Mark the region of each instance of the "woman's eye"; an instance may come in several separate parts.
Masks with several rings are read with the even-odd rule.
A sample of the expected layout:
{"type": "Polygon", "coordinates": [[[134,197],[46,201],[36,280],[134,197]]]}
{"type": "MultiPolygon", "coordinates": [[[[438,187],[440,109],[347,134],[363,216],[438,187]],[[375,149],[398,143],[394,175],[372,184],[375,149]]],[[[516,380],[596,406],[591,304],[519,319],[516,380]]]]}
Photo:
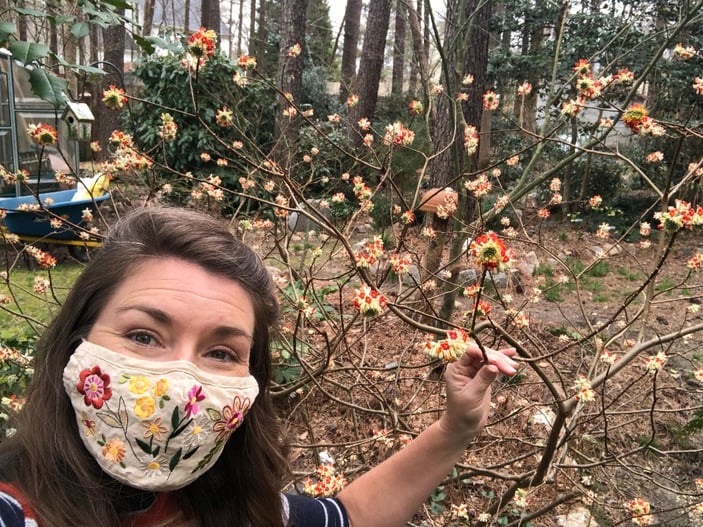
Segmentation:
{"type": "Polygon", "coordinates": [[[154,338],[147,333],[139,332],[141,333],[134,333],[128,336],[130,339],[139,344],[146,345],[152,345],[154,342],[154,338]]]}
{"type": "Polygon", "coordinates": [[[216,360],[223,361],[238,361],[238,357],[235,352],[229,350],[221,349],[216,349],[208,352],[208,356],[216,360]]]}

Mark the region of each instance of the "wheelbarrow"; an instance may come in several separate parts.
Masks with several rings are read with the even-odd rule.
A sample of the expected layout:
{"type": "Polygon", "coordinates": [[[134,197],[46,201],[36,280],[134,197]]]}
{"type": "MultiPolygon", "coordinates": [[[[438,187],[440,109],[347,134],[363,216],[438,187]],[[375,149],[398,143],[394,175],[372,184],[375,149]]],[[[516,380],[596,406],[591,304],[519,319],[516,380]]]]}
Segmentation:
{"type": "Polygon", "coordinates": [[[4,226],[5,231],[15,235],[22,241],[61,245],[67,246],[69,253],[73,257],[80,261],[86,261],[90,248],[97,248],[102,244],[98,241],[81,239],[76,231],[72,226],[84,226],[83,212],[86,208],[95,214],[97,205],[109,197],[109,193],[104,193],[91,199],[75,199],[77,189],[38,194],[42,207],[37,210],[32,210],[27,208],[37,204],[37,197],[33,195],[8,198],[0,198],[0,210],[5,211],[4,226]],[[63,220],[63,225],[57,228],[53,228],[50,221],[53,217],[63,220]]]}

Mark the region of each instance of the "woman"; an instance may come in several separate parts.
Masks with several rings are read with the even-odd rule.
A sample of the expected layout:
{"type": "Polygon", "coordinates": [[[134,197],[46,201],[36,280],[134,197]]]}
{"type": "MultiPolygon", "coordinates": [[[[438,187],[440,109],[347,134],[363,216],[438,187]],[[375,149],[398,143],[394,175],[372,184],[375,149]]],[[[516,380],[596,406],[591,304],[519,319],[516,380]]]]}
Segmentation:
{"type": "Polygon", "coordinates": [[[142,208],[127,215],[114,226],[104,244],[76,282],[60,312],[38,343],[34,379],[13,438],[1,445],[2,475],[0,519],[6,525],[34,525],[33,518],[43,527],[74,526],[99,523],[102,527],[166,525],[241,526],[265,527],[291,525],[300,527],[401,525],[418,509],[486,421],[491,383],[499,373],[515,374],[514,349],[491,353],[491,365],[482,365],[480,351],[473,347],[447,370],[448,408],[442,418],[399,453],[350,484],[334,500],[316,500],[279,494],[286,465],[281,446],[281,432],[267,389],[270,379],[269,329],[276,320],[277,310],[271,279],[260,259],[220,222],[196,212],[180,209],[142,208]]]}

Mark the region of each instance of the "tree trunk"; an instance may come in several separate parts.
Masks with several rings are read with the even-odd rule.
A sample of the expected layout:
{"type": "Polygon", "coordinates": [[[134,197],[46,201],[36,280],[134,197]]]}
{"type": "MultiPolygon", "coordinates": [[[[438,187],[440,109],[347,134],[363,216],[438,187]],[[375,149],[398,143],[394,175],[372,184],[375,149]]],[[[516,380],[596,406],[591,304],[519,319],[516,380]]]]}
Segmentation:
{"type": "MultiPolygon", "coordinates": [[[[282,93],[289,94],[295,106],[299,106],[302,96],[302,79],[304,62],[307,4],[307,0],[283,0],[281,24],[281,41],[278,71],[278,81],[282,93]],[[296,45],[301,46],[302,50],[297,56],[289,56],[289,50],[296,45]]],[[[290,107],[285,97],[279,95],[279,108],[276,119],[276,132],[277,142],[274,152],[274,158],[286,171],[290,163],[286,155],[293,155],[298,138],[300,116],[283,116],[283,110],[290,107]]]]}
{"type": "MultiPolygon", "coordinates": [[[[54,21],[61,13],[61,9],[60,0],[48,0],[46,4],[47,13],[50,15],[49,30],[49,49],[57,56],[63,56],[59,52],[59,48],[58,44],[59,40],[58,33],[58,29],[54,21]]],[[[55,66],[53,57],[51,60],[50,58],[52,69],[55,66]]]]}
{"type": "Polygon", "coordinates": [[[185,33],[189,33],[191,29],[190,26],[190,16],[191,0],[185,0],[184,5],[184,25],[183,29],[185,33]]]}
{"type": "Polygon", "coordinates": [[[386,36],[388,31],[391,7],[391,0],[371,0],[369,10],[358,75],[354,84],[354,91],[359,97],[359,103],[354,109],[351,125],[351,141],[354,146],[359,147],[363,144],[363,139],[357,125],[358,119],[365,117],[372,121],[374,117],[385,53],[386,36]]]}
{"type": "MultiPolygon", "coordinates": [[[[259,15],[257,27],[256,51],[256,55],[259,59],[259,63],[263,63],[266,47],[267,36],[266,19],[268,4],[268,0],[259,0],[259,15]]],[[[264,70],[260,73],[265,76],[273,74],[265,70],[264,70]]]]}
{"type": "Polygon", "coordinates": [[[240,0],[239,6],[238,17],[237,43],[236,50],[236,55],[239,56],[243,53],[243,49],[242,45],[243,41],[243,28],[244,8],[244,4],[243,0],[240,0]]]}
{"type": "Polygon", "coordinates": [[[421,25],[423,4],[422,0],[418,0],[416,9],[407,6],[408,18],[408,23],[410,28],[413,54],[413,60],[411,64],[411,71],[409,85],[409,92],[413,94],[417,94],[417,82],[419,76],[422,86],[426,86],[429,74],[429,62],[428,57],[425,53],[425,48],[423,42],[422,29],[421,25]]]}
{"type": "MultiPolygon", "coordinates": [[[[492,8],[492,2],[479,0],[469,0],[466,5],[465,18],[470,21],[470,31],[464,43],[463,49],[472,51],[464,54],[463,70],[465,74],[471,73],[474,77],[474,82],[468,86],[469,100],[462,105],[462,111],[466,122],[478,128],[483,145],[479,144],[479,155],[472,157],[470,170],[473,172],[486,166],[490,157],[490,143],[487,139],[490,134],[490,114],[483,119],[483,107],[482,96],[488,87],[488,57],[492,8]]],[[[467,221],[473,221],[472,208],[468,212],[467,221]]]]}
{"type": "MultiPolygon", "coordinates": [[[[459,138],[463,135],[456,133],[458,125],[452,98],[440,96],[436,98],[432,129],[432,151],[438,153],[429,166],[431,188],[443,188],[449,185],[451,179],[460,173],[463,156],[459,138]],[[445,143],[456,134],[456,138],[451,146],[445,143]]],[[[441,83],[445,85],[447,93],[456,93],[459,83],[458,74],[458,45],[457,38],[461,22],[459,10],[460,0],[448,0],[445,33],[443,49],[446,62],[442,70],[441,83]]],[[[436,235],[429,240],[423,263],[423,282],[432,278],[446,291],[450,282],[443,282],[438,276],[445,248],[450,239],[450,232],[451,219],[444,219],[432,214],[429,220],[436,235]]],[[[427,302],[423,310],[428,315],[434,312],[434,307],[427,302]]],[[[424,321],[429,324],[436,324],[434,317],[429,317],[424,321]]]]}
{"type": "MultiPolygon", "coordinates": [[[[111,85],[123,87],[124,58],[126,30],[123,25],[109,27],[103,30],[104,61],[112,65],[104,68],[106,73],[96,85],[92,98],[94,107],[92,112],[98,116],[93,125],[93,140],[97,140],[104,149],[97,155],[100,161],[107,158],[107,150],[106,145],[111,132],[120,128],[120,120],[118,111],[105,110],[104,106],[98,107],[101,103],[101,94],[103,89],[107,89],[111,85]]],[[[118,10],[119,15],[124,15],[124,10],[118,10]]]]}
{"type": "Polygon", "coordinates": [[[143,27],[142,36],[146,37],[150,36],[153,28],[153,21],[155,6],[155,0],[145,0],[144,7],[144,12],[143,27]]]}
{"type": "Polygon", "coordinates": [[[256,0],[250,0],[249,27],[248,50],[248,54],[255,55],[256,51],[256,47],[255,45],[257,33],[256,28],[256,16],[257,4],[256,0]]]}
{"type": "Polygon", "coordinates": [[[406,38],[406,15],[405,0],[396,0],[395,26],[394,37],[392,83],[391,94],[396,97],[402,97],[403,93],[403,84],[405,76],[405,60],[406,38]]]}
{"type": "Polygon", "coordinates": [[[344,40],[342,54],[340,91],[340,100],[344,103],[351,93],[351,87],[354,83],[356,72],[356,62],[360,28],[360,22],[362,7],[362,0],[348,0],[346,6],[344,21],[344,40]]]}
{"type": "Polygon", "coordinates": [[[201,0],[201,21],[200,26],[209,29],[213,29],[216,33],[218,37],[218,47],[221,40],[221,16],[219,0],[201,0]]]}
{"type": "Polygon", "coordinates": [[[90,32],[89,60],[89,64],[96,64],[100,59],[99,51],[101,47],[100,42],[101,33],[97,25],[91,25],[90,32]]]}

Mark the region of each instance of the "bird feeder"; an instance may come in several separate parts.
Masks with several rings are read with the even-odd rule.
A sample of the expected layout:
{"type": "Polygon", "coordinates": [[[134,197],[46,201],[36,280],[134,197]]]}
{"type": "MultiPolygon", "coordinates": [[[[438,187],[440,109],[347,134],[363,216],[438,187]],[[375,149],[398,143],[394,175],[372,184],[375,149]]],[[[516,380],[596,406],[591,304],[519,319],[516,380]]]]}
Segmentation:
{"type": "Polygon", "coordinates": [[[427,190],[423,195],[420,202],[419,210],[426,212],[435,213],[440,205],[445,205],[452,200],[455,204],[458,199],[458,193],[450,187],[443,188],[445,189],[435,188],[427,190]]]}
{"type": "Polygon", "coordinates": [[[62,118],[67,124],[69,138],[76,141],[91,141],[92,124],[95,118],[87,103],[67,102],[62,118]]]}

